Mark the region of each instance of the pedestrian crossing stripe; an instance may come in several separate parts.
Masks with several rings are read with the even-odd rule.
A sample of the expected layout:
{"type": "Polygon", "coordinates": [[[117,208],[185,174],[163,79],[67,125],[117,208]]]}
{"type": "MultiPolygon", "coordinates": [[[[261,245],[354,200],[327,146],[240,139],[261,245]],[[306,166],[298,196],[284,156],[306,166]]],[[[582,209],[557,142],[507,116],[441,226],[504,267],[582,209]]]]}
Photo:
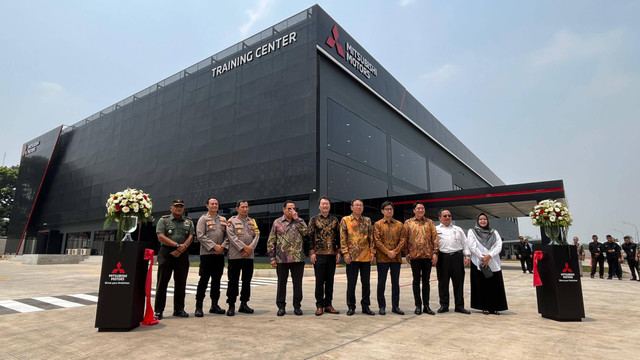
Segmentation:
{"type": "MultiPolygon", "coordinates": [[[[0,315],[35,312],[49,310],[79,307],[96,304],[98,300],[98,293],[82,293],[80,294],[36,297],[13,300],[0,300],[0,315]]],[[[277,279],[273,278],[253,278],[251,282],[251,287],[277,285],[277,279]]],[[[188,284],[186,287],[186,294],[195,294],[197,289],[197,284],[188,284]]],[[[167,297],[173,296],[174,291],[174,287],[168,287],[167,292],[167,297]]],[[[226,289],[228,284],[228,280],[221,280],[221,289],[226,289]]],[[[155,297],[155,289],[152,289],[151,295],[155,297]]],[[[207,292],[210,291],[210,283],[207,287],[207,292]]]]}

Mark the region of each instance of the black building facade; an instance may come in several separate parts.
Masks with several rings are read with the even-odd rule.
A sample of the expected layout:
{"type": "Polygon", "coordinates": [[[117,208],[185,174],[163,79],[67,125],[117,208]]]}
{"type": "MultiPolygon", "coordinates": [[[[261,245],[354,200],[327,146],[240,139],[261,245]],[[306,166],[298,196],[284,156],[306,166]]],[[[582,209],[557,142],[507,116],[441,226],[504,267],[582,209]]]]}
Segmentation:
{"type": "Polygon", "coordinates": [[[204,213],[206,200],[213,195],[220,201],[223,214],[229,217],[238,198],[250,200],[250,215],[257,218],[263,234],[268,232],[271,220],[281,215],[283,199],[294,199],[304,217],[315,214],[318,196],[327,195],[335,201],[347,201],[354,197],[369,198],[504,185],[502,181],[449,131],[340,26],[326,12],[316,5],[109,107],[70,127],[54,130],[26,144],[21,162],[16,200],[10,223],[6,253],[33,252],[38,235],[60,238],[60,252],[74,248],[92,248],[94,253],[100,253],[103,241],[113,240],[115,232],[102,230],[108,194],[132,187],[152,194],[155,218],[167,213],[171,199],[183,198],[191,217],[204,213]]]}

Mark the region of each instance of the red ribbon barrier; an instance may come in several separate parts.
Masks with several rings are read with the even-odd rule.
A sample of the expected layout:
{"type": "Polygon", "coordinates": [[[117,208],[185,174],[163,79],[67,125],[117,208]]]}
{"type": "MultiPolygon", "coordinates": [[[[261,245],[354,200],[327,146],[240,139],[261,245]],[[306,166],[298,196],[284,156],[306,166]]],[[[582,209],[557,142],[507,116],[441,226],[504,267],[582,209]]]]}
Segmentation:
{"type": "Polygon", "coordinates": [[[144,259],[149,261],[149,267],[145,286],[146,298],[146,310],[144,318],[140,325],[151,326],[159,323],[159,321],[154,318],[154,312],[151,303],[151,294],[152,272],[154,254],[154,250],[150,249],[145,249],[144,259]]]}
{"type": "Polygon", "coordinates": [[[543,285],[539,275],[538,268],[538,261],[542,259],[543,259],[543,255],[542,251],[536,251],[534,252],[533,261],[533,286],[535,287],[543,285]]]}

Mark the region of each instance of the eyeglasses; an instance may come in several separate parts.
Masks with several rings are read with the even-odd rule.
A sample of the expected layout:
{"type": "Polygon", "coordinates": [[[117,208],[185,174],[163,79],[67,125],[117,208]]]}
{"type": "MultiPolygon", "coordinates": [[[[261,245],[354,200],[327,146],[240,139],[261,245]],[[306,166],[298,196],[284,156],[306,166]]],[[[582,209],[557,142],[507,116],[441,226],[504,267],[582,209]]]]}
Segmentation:
{"type": "Polygon", "coordinates": [[[449,214],[444,214],[440,216],[446,218],[451,218],[451,215],[449,214]]]}
{"type": "Polygon", "coordinates": [[[387,211],[392,211],[395,209],[391,208],[385,208],[382,210],[387,211]]]}

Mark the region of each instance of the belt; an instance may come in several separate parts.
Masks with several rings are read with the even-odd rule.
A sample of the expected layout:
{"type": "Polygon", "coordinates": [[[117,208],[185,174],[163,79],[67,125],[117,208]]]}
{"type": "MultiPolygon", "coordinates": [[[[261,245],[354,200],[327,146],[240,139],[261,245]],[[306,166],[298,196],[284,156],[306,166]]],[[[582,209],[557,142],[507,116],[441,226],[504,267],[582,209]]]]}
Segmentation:
{"type": "Polygon", "coordinates": [[[458,251],[452,253],[449,253],[439,252],[439,255],[453,256],[455,255],[462,254],[462,250],[458,251]]]}

